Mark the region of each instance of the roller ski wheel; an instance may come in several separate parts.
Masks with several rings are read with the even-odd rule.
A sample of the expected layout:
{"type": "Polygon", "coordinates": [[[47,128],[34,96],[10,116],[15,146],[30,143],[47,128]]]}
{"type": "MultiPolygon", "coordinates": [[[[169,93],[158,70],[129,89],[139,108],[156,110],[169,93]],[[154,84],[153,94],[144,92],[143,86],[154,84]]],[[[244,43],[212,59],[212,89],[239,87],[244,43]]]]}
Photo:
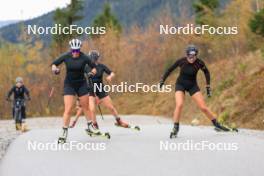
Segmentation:
{"type": "Polygon", "coordinates": [[[232,128],[232,131],[237,132],[238,132],[240,131],[236,128],[232,128]]]}
{"type": "Polygon", "coordinates": [[[68,134],[68,128],[62,128],[62,135],[60,136],[58,140],[58,144],[62,144],[66,143],[66,141],[68,134]]]}
{"type": "Polygon", "coordinates": [[[170,139],[177,138],[177,132],[171,132],[170,135],[170,139]]]}
{"type": "Polygon", "coordinates": [[[87,134],[91,137],[103,137],[109,139],[111,138],[110,134],[107,132],[104,133],[100,132],[95,133],[91,131],[88,129],[85,130],[87,134]]]}
{"type": "Polygon", "coordinates": [[[58,142],[58,144],[62,144],[66,143],[66,138],[62,137],[59,137],[58,142]]]}
{"type": "Polygon", "coordinates": [[[139,131],[141,130],[139,126],[132,126],[131,128],[136,130],[139,131]]]}

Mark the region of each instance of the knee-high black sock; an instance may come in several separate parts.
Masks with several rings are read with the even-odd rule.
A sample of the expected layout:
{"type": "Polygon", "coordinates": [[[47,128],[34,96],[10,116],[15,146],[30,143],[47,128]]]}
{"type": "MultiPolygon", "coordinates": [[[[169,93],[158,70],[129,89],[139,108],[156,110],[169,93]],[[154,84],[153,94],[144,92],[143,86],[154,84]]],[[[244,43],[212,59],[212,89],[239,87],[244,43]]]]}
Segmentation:
{"type": "Polygon", "coordinates": [[[214,126],[218,127],[219,126],[217,120],[216,119],[212,119],[211,121],[214,126]]]}
{"type": "Polygon", "coordinates": [[[177,131],[179,131],[179,122],[175,122],[174,125],[174,129],[177,131]]]}

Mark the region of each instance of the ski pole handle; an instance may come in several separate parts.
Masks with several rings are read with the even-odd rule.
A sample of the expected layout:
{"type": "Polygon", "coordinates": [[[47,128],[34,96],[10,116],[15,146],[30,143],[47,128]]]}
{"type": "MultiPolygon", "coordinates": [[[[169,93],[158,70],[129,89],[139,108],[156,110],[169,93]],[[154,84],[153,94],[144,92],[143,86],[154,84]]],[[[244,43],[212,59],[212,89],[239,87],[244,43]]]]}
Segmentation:
{"type": "Polygon", "coordinates": [[[159,88],[162,88],[163,84],[164,86],[164,81],[162,79],[159,83],[159,88]]]}
{"type": "Polygon", "coordinates": [[[212,95],[211,94],[211,90],[210,86],[206,86],[207,97],[208,95],[209,99],[212,95]]]}

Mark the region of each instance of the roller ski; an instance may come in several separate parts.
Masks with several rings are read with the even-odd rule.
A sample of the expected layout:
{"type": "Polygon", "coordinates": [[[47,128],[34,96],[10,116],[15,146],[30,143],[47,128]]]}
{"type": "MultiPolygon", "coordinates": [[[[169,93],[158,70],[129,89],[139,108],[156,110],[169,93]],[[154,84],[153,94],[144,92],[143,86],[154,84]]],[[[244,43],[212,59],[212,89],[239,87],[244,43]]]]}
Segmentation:
{"type": "Polygon", "coordinates": [[[88,129],[86,129],[86,133],[91,137],[103,137],[109,139],[111,138],[110,134],[107,132],[104,133],[100,132],[95,133],[91,131],[88,129]]]}
{"type": "Polygon", "coordinates": [[[63,128],[63,131],[62,136],[60,136],[58,140],[58,144],[62,144],[66,143],[66,141],[68,133],[68,128],[63,128]]]}
{"type": "Polygon", "coordinates": [[[178,133],[179,129],[179,123],[175,123],[172,131],[170,134],[170,139],[177,138],[178,133]]]}
{"type": "Polygon", "coordinates": [[[138,131],[140,131],[140,127],[138,126],[134,126],[130,125],[125,122],[120,119],[122,118],[116,118],[116,123],[114,124],[118,127],[127,128],[132,129],[138,131]]]}
{"type": "Polygon", "coordinates": [[[238,129],[236,128],[231,127],[224,125],[223,124],[221,128],[217,127],[213,128],[216,130],[214,131],[221,132],[238,132],[238,129]]]}
{"type": "Polygon", "coordinates": [[[85,130],[87,134],[91,137],[103,137],[109,139],[111,138],[110,134],[107,132],[104,133],[99,131],[98,126],[97,124],[93,124],[92,122],[88,122],[88,128],[85,130]]]}
{"type": "Polygon", "coordinates": [[[215,131],[220,132],[238,132],[238,129],[237,128],[226,126],[228,125],[221,124],[215,120],[212,121],[215,128],[214,129],[215,131]]]}

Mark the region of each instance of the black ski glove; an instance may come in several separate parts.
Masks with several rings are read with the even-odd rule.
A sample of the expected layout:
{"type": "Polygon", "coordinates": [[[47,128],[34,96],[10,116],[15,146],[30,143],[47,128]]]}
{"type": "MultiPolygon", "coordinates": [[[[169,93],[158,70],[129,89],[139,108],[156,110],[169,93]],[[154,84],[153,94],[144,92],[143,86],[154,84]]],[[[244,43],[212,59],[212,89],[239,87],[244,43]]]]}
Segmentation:
{"type": "Polygon", "coordinates": [[[55,71],[54,72],[55,75],[59,75],[60,74],[60,70],[59,69],[55,71]]]}
{"type": "Polygon", "coordinates": [[[210,86],[206,86],[206,88],[207,96],[210,97],[212,96],[211,91],[211,90],[210,86]]]}
{"type": "Polygon", "coordinates": [[[90,72],[87,73],[88,78],[90,78],[94,76],[94,73],[90,72]]]}

